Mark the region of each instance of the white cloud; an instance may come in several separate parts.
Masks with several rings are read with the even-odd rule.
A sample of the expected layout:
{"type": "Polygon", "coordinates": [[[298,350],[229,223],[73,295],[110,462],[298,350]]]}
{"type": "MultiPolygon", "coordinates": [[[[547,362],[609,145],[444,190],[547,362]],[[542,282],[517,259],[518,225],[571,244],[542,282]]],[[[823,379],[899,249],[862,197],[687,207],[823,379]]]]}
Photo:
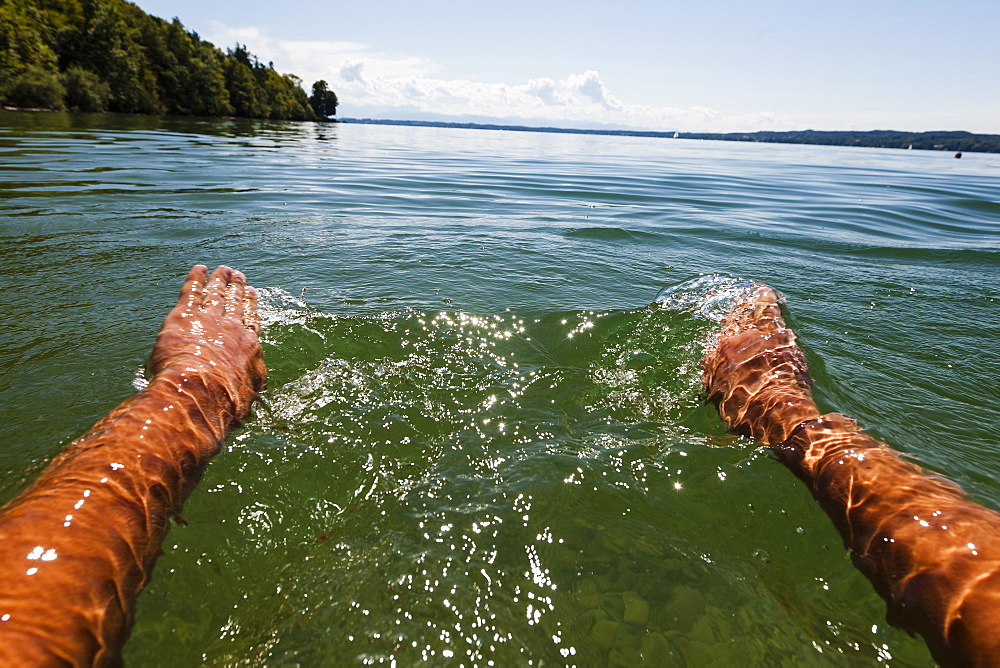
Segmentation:
{"type": "Polygon", "coordinates": [[[358,82],[363,80],[363,76],[362,72],[364,65],[363,61],[348,61],[340,68],[339,72],[341,80],[345,82],[358,82]]]}
{"type": "Polygon", "coordinates": [[[257,27],[234,28],[216,22],[208,39],[216,44],[231,47],[238,42],[266,62],[273,61],[277,70],[300,75],[307,89],[314,80],[325,79],[341,100],[337,115],[349,117],[374,117],[421,120],[426,118],[468,120],[581,127],[611,127],[668,131],[744,131],[788,128],[788,122],[768,112],[730,117],[704,107],[678,108],[626,103],[613,95],[597,71],[587,70],[580,74],[570,74],[561,80],[542,77],[520,84],[500,83],[434,77],[442,68],[426,58],[388,54],[361,43],[276,39],[257,27]]]}
{"type": "Polygon", "coordinates": [[[571,75],[563,82],[563,86],[572,91],[583,95],[588,98],[594,103],[616,111],[625,109],[623,105],[609,93],[598,72],[589,69],[582,75],[571,75]]]}
{"type": "Polygon", "coordinates": [[[358,77],[364,68],[366,76],[390,78],[427,76],[441,69],[427,59],[386,54],[378,51],[367,45],[353,42],[286,40],[271,37],[266,31],[256,27],[233,27],[217,22],[212,22],[212,27],[206,39],[223,48],[232,48],[236,43],[245,44],[249,51],[265,62],[273,61],[277,70],[296,74],[308,83],[321,78],[331,82],[341,80],[339,75],[342,71],[358,77]]]}
{"type": "Polygon", "coordinates": [[[544,102],[548,104],[558,105],[563,104],[562,100],[556,97],[556,84],[551,78],[542,78],[529,80],[526,91],[528,94],[536,96],[544,102]]]}

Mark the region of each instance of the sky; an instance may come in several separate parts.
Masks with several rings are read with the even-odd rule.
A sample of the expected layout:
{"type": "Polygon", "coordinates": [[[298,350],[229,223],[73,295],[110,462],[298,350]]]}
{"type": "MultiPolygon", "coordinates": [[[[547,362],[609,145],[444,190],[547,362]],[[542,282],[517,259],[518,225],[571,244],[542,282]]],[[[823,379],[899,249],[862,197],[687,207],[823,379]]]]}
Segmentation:
{"type": "Polygon", "coordinates": [[[225,50],[238,42],[279,71],[301,77],[307,90],[321,78],[339,95],[339,117],[455,121],[577,128],[639,129],[669,132],[736,132],[766,130],[956,130],[1000,134],[1000,3],[995,0],[655,0],[489,0],[372,0],[337,2],[313,0],[137,0],[144,11],[168,20],[178,18],[186,27],[225,50]]]}

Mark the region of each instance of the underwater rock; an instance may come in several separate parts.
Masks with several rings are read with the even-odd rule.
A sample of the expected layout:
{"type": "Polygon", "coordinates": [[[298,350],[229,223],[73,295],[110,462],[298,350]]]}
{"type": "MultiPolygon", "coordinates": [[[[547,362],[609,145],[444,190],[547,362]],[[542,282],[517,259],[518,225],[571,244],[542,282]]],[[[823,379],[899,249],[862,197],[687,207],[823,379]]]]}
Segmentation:
{"type": "Polygon", "coordinates": [[[624,621],[625,605],[620,594],[616,593],[608,593],[603,595],[603,608],[611,618],[619,622],[624,621]]]}
{"type": "Polygon", "coordinates": [[[639,653],[640,651],[641,663],[649,665],[664,665],[668,663],[674,653],[668,640],[661,633],[650,633],[642,637],[639,653]]]}
{"type": "Polygon", "coordinates": [[[686,585],[680,585],[674,591],[674,596],[672,601],[663,608],[665,614],[672,618],[680,620],[683,619],[692,620],[702,615],[705,610],[705,600],[702,594],[698,590],[686,585]]]}
{"type": "Polygon", "coordinates": [[[584,608],[588,609],[600,607],[602,600],[598,585],[592,578],[584,578],[579,583],[577,587],[576,600],[578,604],[584,608]]]}
{"type": "Polygon", "coordinates": [[[690,666],[705,666],[712,665],[716,658],[713,648],[705,643],[697,640],[691,640],[680,638],[677,644],[686,664],[690,666]]]}
{"type": "Polygon", "coordinates": [[[644,626],[649,618],[650,606],[639,594],[633,591],[626,591],[622,593],[622,598],[624,605],[624,610],[623,617],[625,622],[639,626],[644,626]]]}
{"type": "Polygon", "coordinates": [[[610,651],[615,645],[621,625],[620,623],[612,620],[605,619],[596,621],[591,630],[591,640],[596,648],[605,651],[610,651]]]}
{"type": "Polygon", "coordinates": [[[693,625],[688,635],[689,639],[703,643],[706,645],[713,645],[717,640],[713,625],[708,615],[705,615],[698,618],[693,625]]]}

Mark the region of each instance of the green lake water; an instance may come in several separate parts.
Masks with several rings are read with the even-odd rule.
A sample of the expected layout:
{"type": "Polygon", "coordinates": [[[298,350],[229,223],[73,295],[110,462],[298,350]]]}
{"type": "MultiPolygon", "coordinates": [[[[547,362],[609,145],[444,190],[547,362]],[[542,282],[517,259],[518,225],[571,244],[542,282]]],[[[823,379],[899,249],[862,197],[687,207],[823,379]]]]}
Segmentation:
{"type": "Polygon", "coordinates": [[[651,305],[661,291],[707,273],[763,280],[787,295],[789,320],[810,360],[821,408],[849,413],[877,437],[954,480],[983,504],[1000,509],[1000,155],[927,152],[425,128],[0,112],[0,500],[10,499],[65,444],[134,391],[156,332],[191,264],[231,264],[261,290],[269,386],[253,417],[226,442],[168,536],[124,655],[129,665],[639,665],[930,665],[923,642],[885,624],[885,605],[854,567],[831,524],[799,481],[752,441],[729,435],[701,396],[699,358],[713,325],[699,281],[685,287],[667,308],[651,305]]]}

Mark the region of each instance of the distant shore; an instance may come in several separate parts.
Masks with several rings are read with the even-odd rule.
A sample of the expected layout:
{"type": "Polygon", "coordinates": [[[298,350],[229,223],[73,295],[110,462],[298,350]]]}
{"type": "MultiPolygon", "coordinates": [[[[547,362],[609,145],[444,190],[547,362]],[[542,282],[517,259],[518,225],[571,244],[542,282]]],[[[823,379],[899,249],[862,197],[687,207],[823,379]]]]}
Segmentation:
{"type": "Polygon", "coordinates": [[[574,129],[567,128],[433,121],[417,121],[341,118],[342,123],[411,126],[534,132],[691,139],[797,144],[848,146],[942,151],[959,153],[968,152],[1000,153],[1000,135],[971,133],[963,131],[944,131],[910,132],[885,130],[863,131],[819,131],[811,130],[778,132],[764,131],[745,133],[703,133],[626,130],[574,129]]]}
{"type": "MultiPolygon", "coordinates": [[[[964,131],[944,131],[910,132],[885,130],[863,131],[762,131],[746,133],[705,133],[586,129],[436,121],[421,121],[319,117],[309,122],[406,126],[527,132],[643,137],[669,139],[673,138],[705,140],[814,145],[924,150],[954,152],[958,158],[964,153],[1000,153],[1000,135],[971,133],[964,131]]],[[[53,112],[49,109],[0,105],[0,109],[7,111],[32,112],[53,112]]],[[[207,117],[175,114],[139,114],[181,117],[207,117]]],[[[237,116],[224,115],[206,118],[242,118],[237,116]]]]}

